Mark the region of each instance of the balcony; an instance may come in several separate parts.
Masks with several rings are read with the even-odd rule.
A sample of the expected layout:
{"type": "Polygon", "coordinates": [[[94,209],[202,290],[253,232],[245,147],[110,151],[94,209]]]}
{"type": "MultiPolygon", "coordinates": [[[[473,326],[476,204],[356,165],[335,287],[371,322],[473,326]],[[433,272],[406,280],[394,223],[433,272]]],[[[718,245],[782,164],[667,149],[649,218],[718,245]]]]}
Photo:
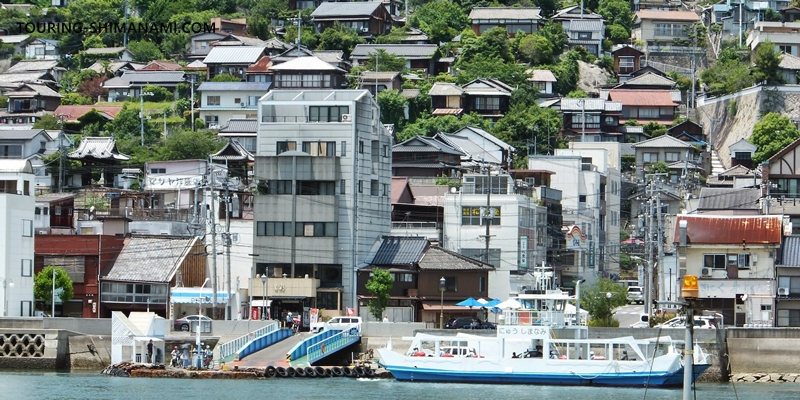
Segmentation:
{"type": "MultiPolygon", "coordinates": [[[[268,297],[297,297],[308,298],[306,297],[316,298],[316,290],[320,285],[320,279],[304,278],[268,278],[266,285],[267,289],[268,297]]],[[[256,295],[263,293],[264,285],[260,279],[253,278],[253,290],[256,295]]]]}
{"type": "MultiPolygon", "coordinates": [[[[127,208],[123,209],[114,209],[103,211],[97,211],[96,216],[126,217],[136,221],[165,221],[188,222],[191,214],[189,209],[134,209],[127,208]]],[[[89,213],[79,214],[79,220],[90,220],[89,213]]]]}

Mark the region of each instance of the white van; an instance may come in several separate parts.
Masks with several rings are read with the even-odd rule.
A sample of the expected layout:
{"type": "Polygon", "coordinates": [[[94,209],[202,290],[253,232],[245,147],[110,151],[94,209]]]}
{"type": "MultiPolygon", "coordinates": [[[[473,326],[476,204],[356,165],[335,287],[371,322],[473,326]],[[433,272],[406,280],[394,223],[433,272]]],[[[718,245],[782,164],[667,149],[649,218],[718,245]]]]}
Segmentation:
{"type": "Polygon", "coordinates": [[[318,333],[327,330],[344,330],[357,327],[360,332],[360,329],[362,321],[360,317],[337,316],[332,318],[326,322],[318,322],[311,325],[310,329],[312,333],[318,333]]]}

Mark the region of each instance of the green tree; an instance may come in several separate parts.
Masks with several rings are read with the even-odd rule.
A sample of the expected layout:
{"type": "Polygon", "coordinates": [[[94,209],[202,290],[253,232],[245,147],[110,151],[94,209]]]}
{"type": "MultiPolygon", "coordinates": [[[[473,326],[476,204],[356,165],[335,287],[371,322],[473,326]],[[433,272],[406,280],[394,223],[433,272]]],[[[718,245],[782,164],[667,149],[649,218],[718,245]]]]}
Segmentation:
{"type": "Polygon", "coordinates": [[[205,159],[210,155],[218,151],[226,144],[214,132],[206,130],[190,131],[192,130],[182,130],[168,136],[163,145],[158,151],[158,159],[163,160],[205,159]]]}
{"type": "MultiPolygon", "coordinates": [[[[754,85],[756,81],[755,77],[751,73],[749,66],[745,63],[736,59],[724,58],[717,61],[716,65],[700,73],[701,80],[708,86],[708,95],[718,96],[735,92],[754,85]]],[[[726,52],[724,49],[721,54],[726,52]]]]}
{"type": "Polygon", "coordinates": [[[59,118],[52,114],[45,114],[37,119],[33,125],[33,129],[57,130],[61,129],[61,124],[59,118]]]}
{"type": "Polygon", "coordinates": [[[649,165],[647,169],[648,174],[655,174],[662,173],[669,174],[670,172],[668,165],[664,162],[663,161],[659,161],[649,165]]]}
{"type": "Polygon", "coordinates": [[[455,3],[447,1],[442,2],[429,2],[414,9],[410,22],[411,25],[420,29],[428,35],[432,42],[436,43],[443,42],[448,42],[461,31],[468,26],[469,20],[467,15],[464,10],[455,3]]]}
{"type": "Polygon", "coordinates": [[[60,293],[58,297],[64,305],[73,299],[73,283],[66,271],[62,268],[50,265],[45,267],[42,271],[35,275],[33,291],[34,297],[47,303],[52,304],[53,292],[53,276],[55,272],[55,285],[56,293],[61,289],[60,293]]]}
{"type": "Polygon", "coordinates": [[[163,54],[159,48],[155,43],[148,41],[133,41],[128,43],[128,49],[134,54],[134,61],[142,62],[146,63],[155,60],[163,59],[164,58],[163,54]]]}
{"type": "Polygon", "coordinates": [[[757,164],[767,160],[775,154],[800,137],[800,132],[796,126],[788,117],[775,112],[767,113],[754,127],[750,141],[759,147],[753,157],[753,161],[757,164]]]}
{"type": "Polygon", "coordinates": [[[344,53],[344,58],[348,59],[352,51],[357,44],[365,43],[364,39],[360,37],[354,29],[346,27],[338,21],[336,21],[333,27],[325,30],[321,35],[317,49],[324,50],[342,50],[344,53]]]}
{"type": "Polygon", "coordinates": [[[581,298],[581,308],[585,309],[589,314],[591,318],[588,325],[603,327],[618,326],[618,321],[613,319],[614,309],[623,306],[627,304],[627,289],[621,285],[607,278],[602,278],[593,285],[582,291],[581,298]],[[610,299],[608,296],[609,292],[611,295],[610,299]]]}
{"type": "Polygon", "coordinates": [[[657,137],[666,134],[667,128],[666,126],[653,121],[651,121],[646,124],[643,127],[644,134],[650,137],[657,137]]]}
{"type": "Polygon", "coordinates": [[[475,40],[465,44],[460,58],[457,64],[467,63],[476,59],[493,59],[497,58],[501,60],[505,63],[514,63],[514,58],[511,49],[507,28],[495,27],[484,32],[475,40]]]}
{"type": "Polygon", "coordinates": [[[382,90],[377,97],[377,101],[380,107],[381,117],[381,121],[385,124],[393,124],[396,130],[401,127],[405,118],[405,111],[409,101],[396,90],[382,90]]]}
{"type": "Polygon", "coordinates": [[[572,91],[566,95],[566,98],[587,98],[589,97],[587,93],[585,91],[581,90],[574,90],[572,91]]]}
{"type": "Polygon", "coordinates": [[[534,34],[536,35],[545,38],[548,42],[552,44],[553,49],[556,56],[560,56],[564,51],[568,43],[567,40],[567,35],[564,31],[561,22],[548,21],[542,26],[543,27],[534,34]]]}
{"type": "Polygon", "coordinates": [[[64,105],[89,105],[95,102],[90,98],[82,95],[78,93],[66,93],[59,104],[64,105]]]}
{"type": "Polygon", "coordinates": [[[623,27],[628,33],[627,39],[628,37],[629,39],[633,21],[633,16],[629,2],[625,0],[600,0],[599,5],[597,9],[597,13],[603,16],[606,21],[606,26],[610,26],[617,25],[623,27]]]}
{"type": "Polygon", "coordinates": [[[492,132],[496,137],[520,149],[518,157],[515,161],[515,168],[527,168],[528,144],[537,143],[537,148],[531,149],[533,154],[546,154],[559,146],[559,133],[562,127],[562,120],[557,111],[549,108],[542,108],[534,104],[519,104],[512,107],[506,115],[495,123],[492,132]]]}
{"type": "Polygon", "coordinates": [[[368,54],[369,59],[367,61],[365,66],[367,71],[382,71],[397,72],[405,70],[406,61],[405,58],[396,56],[396,55],[379,48],[375,51],[368,54]],[[376,61],[377,63],[377,70],[376,67],[376,61]]]}
{"type": "Polygon", "coordinates": [[[370,314],[377,320],[382,320],[382,316],[385,309],[387,308],[391,290],[393,285],[393,279],[390,272],[379,268],[374,268],[372,272],[372,276],[366,283],[366,288],[374,298],[369,301],[369,306],[370,314]]]}
{"type": "Polygon", "coordinates": [[[541,9],[540,14],[541,15],[546,18],[550,17],[557,11],[561,8],[562,4],[560,0],[534,0],[533,3],[534,4],[541,9]]]}
{"type": "Polygon", "coordinates": [[[780,51],[775,46],[771,41],[764,41],[756,49],[753,71],[753,75],[757,83],[765,81],[769,84],[778,84],[784,82],[778,71],[779,65],[783,57],[780,51]]]}
{"type": "Polygon", "coordinates": [[[230,74],[222,73],[215,76],[211,80],[211,82],[240,82],[243,81],[239,78],[230,74]]]}
{"type": "Polygon", "coordinates": [[[516,86],[528,83],[527,79],[530,75],[525,73],[527,68],[524,65],[512,63],[507,63],[498,58],[477,58],[470,61],[463,62],[459,62],[458,72],[456,76],[457,82],[462,85],[478,78],[495,78],[511,86],[516,86]]]}
{"type": "Polygon", "coordinates": [[[144,87],[144,93],[152,93],[152,95],[146,97],[146,100],[154,102],[161,102],[170,101],[174,100],[174,93],[166,88],[159,86],[149,85],[144,87]]]}
{"type": "Polygon", "coordinates": [[[518,57],[521,61],[530,63],[532,65],[539,65],[550,64],[554,62],[556,57],[560,52],[557,53],[553,44],[544,37],[539,35],[518,35],[521,37],[518,43],[517,51],[518,57]]]}
{"type": "Polygon", "coordinates": [[[606,37],[610,38],[614,44],[626,43],[630,38],[630,33],[624,26],[615,24],[606,27],[606,37]]]}
{"type": "MultiPolygon", "coordinates": [[[[128,139],[132,140],[132,145],[140,146],[141,136],[139,115],[140,109],[139,104],[125,103],[122,109],[113,121],[106,125],[106,135],[114,137],[118,141],[128,139]]],[[[145,138],[145,143],[151,143],[160,138],[160,132],[154,129],[148,120],[144,120],[145,138]]],[[[125,154],[131,154],[126,152],[128,149],[124,150],[119,150],[125,154]]]]}

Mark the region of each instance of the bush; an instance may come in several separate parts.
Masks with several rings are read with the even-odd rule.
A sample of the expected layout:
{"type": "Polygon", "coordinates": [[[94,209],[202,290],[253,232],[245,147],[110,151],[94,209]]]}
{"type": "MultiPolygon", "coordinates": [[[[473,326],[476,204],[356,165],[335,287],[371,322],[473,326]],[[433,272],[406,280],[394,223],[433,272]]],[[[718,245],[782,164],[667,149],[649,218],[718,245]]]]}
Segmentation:
{"type": "Polygon", "coordinates": [[[605,69],[609,71],[613,71],[614,66],[614,62],[613,58],[607,55],[603,55],[599,60],[598,64],[600,67],[605,69]]]}
{"type": "Polygon", "coordinates": [[[153,86],[152,85],[144,87],[144,92],[152,93],[152,95],[145,98],[148,101],[157,102],[161,102],[170,101],[174,100],[174,94],[166,88],[158,86],[153,86]]]}

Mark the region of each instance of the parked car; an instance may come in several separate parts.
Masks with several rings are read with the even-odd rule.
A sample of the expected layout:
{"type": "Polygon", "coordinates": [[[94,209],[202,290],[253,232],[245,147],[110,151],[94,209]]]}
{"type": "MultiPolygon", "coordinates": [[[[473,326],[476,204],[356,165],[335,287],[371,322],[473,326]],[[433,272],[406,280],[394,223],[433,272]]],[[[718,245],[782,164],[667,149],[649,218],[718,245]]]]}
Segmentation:
{"type": "Polygon", "coordinates": [[[644,299],[643,288],[640,286],[629,286],[628,289],[628,294],[627,299],[628,303],[633,304],[644,304],[644,299]]]}
{"type": "MultiPolygon", "coordinates": [[[[706,316],[694,316],[694,329],[717,329],[716,322],[714,317],[706,316]]],[[[679,316],[681,317],[676,317],[656,326],[656,328],[685,328],[685,316],[679,316]]]]}
{"type": "Polygon", "coordinates": [[[448,329],[496,329],[496,327],[493,323],[486,321],[481,321],[480,319],[469,317],[452,318],[446,323],[445,328],[448,329]]]}
{"type": "Polygon", "coordinates": [[[208,317],[200,315],[190,315],[174,320],[174,330],[178,330],[186,332],[190,331],[192,323],[197,323],[201,320],[203,324],[210,324],[212,320],[208,317]]]}
{"type": "Polygon", "coordinates": [[[362,320],[360,317],[337,316],[325,322],[318,322],[310,325],[310,332],[315,333],[321,332],[327,330],[343,330],[351,328],[355,325],[361,326],[362,320]]]}

